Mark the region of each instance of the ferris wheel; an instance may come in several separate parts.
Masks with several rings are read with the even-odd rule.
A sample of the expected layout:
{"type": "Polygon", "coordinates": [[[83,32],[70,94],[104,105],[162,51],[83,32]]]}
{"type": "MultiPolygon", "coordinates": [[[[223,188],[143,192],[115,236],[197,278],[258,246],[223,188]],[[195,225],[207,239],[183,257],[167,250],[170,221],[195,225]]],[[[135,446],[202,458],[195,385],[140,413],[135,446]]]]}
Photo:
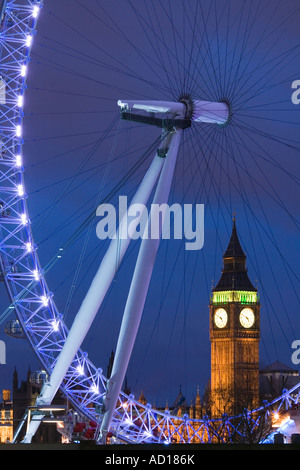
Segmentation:
{"type": "MultiPolygon", "coordinates": [[[[162,3],[142,8],[134,2],[126,2],[124,9],[130,11],[130,25],[123,24],[120,10],[112,17],[113,4],[106,13],[98,1],[95,13],[78,1],[77,5],[92,22],[96,18],[112,37],[125,41],[128,49],[135,53],[134,62],[112,48],[113,53],[98,47],[105,58],[96,63],[96,58],[68,46],[62,47],[57,39],[48,42],[54,56],[58,49],[66,56],[113,72],[111,82],[103,84],[105,90],[110,86],[113,91],[114,106],[118,108],[117,117],[102,133],[101,144],[107,136],[120,137],[114,127],[119,120],[132,127],[155,133],[155,137],[142,154],[107,193],[104,202],[108,202],[142,169],[143,173],[138,183],[134,180],[132,204],[147,204],[155,189],[153,204],[168,204],[178,162],[189,154],[191,158],[184,166],[184,172],[191,173],[189,187],[196,185],[196,195],[212,196],[212,224],[233,213],[235,203],[245,211],[245,220],[261,229],[257,237],[265,236],[282,262],[288,278],[297,281],[293,268],[269,226],[268,209],[283,212],[286,222],[297,231],[299,227],[287,188],[295,193],[300,187],[297,172],[297,156],[299,152],[299,118],[291,98],[296,62],[300,52],[299,40],[290,30],[291,43],[280,43],[281,35],[300,12],[296,2],[290,1],[284,18],[278,14],[284,6],[279,2],[267,21],[262,23],[261,16],[269,13],[269,2],[253,2],[247,7],[244,2],[229,1],[220,8],[217,2],[176,2],[176,7],[162,3]],[[140,48],[134,38],[134,27],[143,33],[144,43],[140,48]],[[257,206],[253,209],[251,197],[255,198],[257,206]],[[129,77],[134,85],[128,90],[129,77]],[[143,75],[141,64],[146,65],[143,75]]],[[[96,209],[101,200],[96,196],[97,204],[49,258],[46,264],[41,263],[33,234],[24,179],[23,135],[24,105],[31,51],[35,38],[37,21],[42,12],[42,1],[2,1],[1,18],[1,60],[2,68],[0,85],[1,127],[1,269],[11,302],[2,315],[4,320],[14,313],[39,360],[49,376],[37,401],[40,412],[31,423],[24,442],[30,442],[43,417],[43,407],[50,405],[59,387],[81,414],[97,423],[97,432],[104,435],[110,430],[126,442],[170,442],[170,422],[183,443],[188,427],[200,440],[208,438],[210,423],[204,420],[196,431],[192,419],[171,416],[168,412],[160,412],[138,402],[121,391],[143,312],[160,239],[143,238],[130,284],[112,372],[109,381],[81,347],[124,259],[132,237],[122,237],[122,230],[128,231],[128,219],[122,219],[98,268],[93,270],[91,283],[69,328],[46,281],[47,273],[64,262],[65,254],[84,233],[89,235],[96,218],[96,209]]],[[[58,18],[58,3],[50,14],[76,36],[82,33],[67,20],[68,7],[63,5],[66,16],[58,18]]],[[[68,67],[51,59],[55,68],[70,73],[68,67]]],[[[85,79],[82,69],[73,74],[85,79]]],[[[291,289],[296,298],[296,287],[293,283],[291,289]]]]}

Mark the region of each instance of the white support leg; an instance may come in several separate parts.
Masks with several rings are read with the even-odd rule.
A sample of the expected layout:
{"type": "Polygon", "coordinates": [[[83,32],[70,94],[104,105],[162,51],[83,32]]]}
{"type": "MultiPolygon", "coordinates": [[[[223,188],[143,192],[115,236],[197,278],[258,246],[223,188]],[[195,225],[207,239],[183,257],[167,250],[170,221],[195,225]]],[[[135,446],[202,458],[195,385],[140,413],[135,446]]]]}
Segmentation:
{"type": "MultiPolygon", "coordinates": [[[[128,218],[126,213],[121,222],[115,238],[112,240],[78,312],[75,318],[64,345],[59,355],[49,381],[44,385],[40,395],[37,399],[36,406],[47,405],[51,403],[69,368],[86,335],[87,334],[98,311],[109,287],[119,267],[129,245],[131,238],[125,235],[128,233],[128,218]]],[[[164,159],[156,155],[142,181],[130,205],[137,204],[142,204],[145,206],[162,169],[164,159]]],[[[30,443],[39,426],[43,416],[40,414],[40,420],[36,414],[35,419],[31,421],[23,443],[30,443]]],[[[142,211],[139,216],[142,217],[142,211]]]]}
{"type": "MultiPolygon", "coordinates": [[[[110,427],[113,415],[123,382],[139,326],[147,294],[160,239],[150,237],[142,239],[141,245],[126,304],[116,350],[111,376],[108,382],[106,396],[104,402],[105,408],[105,412],[100,431],[102,440],[103,441],[110,427]]],[[[168,202],[169,194],[178,152],[182,130],[179,130],[173,134],[165,163],[160,176],[153,202],[153,204],[162,204],[168,202]]],[[[159,234],[161,236],[161,226],[159,234]]],[[[151,217],[149,221],[151,224],[151,217]]]]}

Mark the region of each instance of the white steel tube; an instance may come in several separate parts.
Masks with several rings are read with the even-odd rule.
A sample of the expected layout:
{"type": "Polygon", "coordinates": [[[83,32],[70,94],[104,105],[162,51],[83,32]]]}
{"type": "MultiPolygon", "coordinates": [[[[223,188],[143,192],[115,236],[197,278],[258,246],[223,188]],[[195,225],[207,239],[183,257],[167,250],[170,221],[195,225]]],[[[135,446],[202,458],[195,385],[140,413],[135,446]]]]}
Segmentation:
{"type": "Polygon", "coordinates": [[[186,117],[195,122],[201,122],[217,124],[225,124],[228,120],[230,114],[228,104],[222,101],[216,102],[193,100],[190,101],[190,110],[187,109],[187,105],[184,101],[180,102],[156,101],[132,100],[119,100],[118,104],[122,109],[137,110],[142,110],[148,113],[170,113],[175,117],[183,118],[186,117]],[[191,116],[186,116],[186,113],[191,113],[191,116]]]}
{"type": "MultiPolygon", "coordinates": [[[[127,233],[128,227],[128,217],[125,213],[115,237],[113,238],[88,291],[75,318],[48,382],[44,385],[40,395],[37,399],[37,404],[39,405],[51,403],[54,397],[86,335],[89,330],[110,285],[118,269],[131,240],[130,236],[124,237],[118,235],[127,233]]],[[[130,205],[137,204],[141,204],[145,206],[161,171],[164,161],[164,159],[156,155],[142,181],[130,205]]],[[[39,426],[43,416],[35,416],[35,420],[31,421],[23,443],[31,442],[31,440],[39,426]]],[[[142,218],[142,210],[138,216],[142,218]]]]}
{"type": "Polygon", "coordinates": [[[170,113],[176,116],[184,117],[186,109],[185,104],[180,102],[157,101],[131,100],[119,100],[118,105],[123,109],[129,109],[142,110],[149,113],[153,112],[156,113],[170,113]]]}
{"type": "Polygon", "coordinates": [[[193,103],[193,113],[192,120],[196,122],[201,122],[219,124],[224,124],[228,121],[229,117],[229,110],[228,105],[224,102],[219,102],[199,101],[195,100],[193,103]]]}
{"type": "MultiPolygon", "coordinates": [[[[151,236],[142,238],[141,245],[134,272],[126,304],[120,331],[111,375],[107,385],[107,390],[104,402],[105,412],[101,427],[101,437],[104,441],[106,434],[109,430],[116,405],[121,389],[136,337],[141,319],[155,260],[159,244],[162,226],[160,228],[159,237],[151,238],[151,236]]],[[[168,199],[179,147],[182,130],[177,130],[172,137],[169,150],[160,177],[154,197],[153,204],[159,204],[167,203],[168,199]]],[[[151,231],[151,217],[149,217],[149,234],[151,231]]]]}

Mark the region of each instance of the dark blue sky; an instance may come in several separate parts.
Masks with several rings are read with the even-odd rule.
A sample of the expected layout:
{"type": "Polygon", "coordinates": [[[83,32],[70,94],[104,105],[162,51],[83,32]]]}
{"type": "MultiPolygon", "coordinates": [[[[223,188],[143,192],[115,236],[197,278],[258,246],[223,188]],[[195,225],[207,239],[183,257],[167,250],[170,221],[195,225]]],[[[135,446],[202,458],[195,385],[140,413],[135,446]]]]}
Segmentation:
{"type": "MultiPolygon", "coordinates": [[[[117,99],[177,99],[187,92],[193,99],[214,100],[228,99],[232,108],[232,122],[225,128],[198,124],[185,131],[171,194],[172,202],[205,204],[205,241],[202,251],[188,253],[180,241],[163,242],[159,251],[140,330],[128,372],[128,381],[137,397],[142,389],[153,402],[172,402],[181,386],[190,402],[199,384],[202,392],[210,375],[209,308],[211,285],[217,282],[221,273],[222,257],[231,233],[232,213],[236,214],[238,234],[247,256],[249,275],[261,295],[261,364],[267,364],[279,359],[291,367],[292,340],[300,339],[299,310],[299,143],[300,107],[291,102],[293,80],[299,79],[300,39],[299,29],[300,7],[298,0],[249,2],[237,1],[143,1],[45,0],[33,46],[25,99],[24,138],[25,180],[33,231],[42,267],[90,212],[94,211],[97,194],[104,198],[159,135],[159,129],[120,122],[117,99]]],[[[80,268],[72,301],[66,312],[66,303],[86,238],[82,236],[70,250],[63,263],[54,267],[47,278],[61,312],[65,312],[66,322],[70,326],[104,252],[105,245],[96,238],[95,224],[91,229],[85,259],[80,268]]],[[[84,345],[92,359],[105,370],[110,353],[114,349],[138,246],[135,242],[118,275],[84,345]]],[[[39,367],[26,341],[13,340],[4,335],[4,323],[0,331],[0,338],[7,343],[7,365],[0,365],[1,387],[9,387],[14,366],[25,379],[28,366],[34,369],[39,367]]],[[[121,189],[119,194],[131,196],[151,158],[121,189]]],[[[5,309],[9,302],[3,291],[1,306],[5,309]]]]}

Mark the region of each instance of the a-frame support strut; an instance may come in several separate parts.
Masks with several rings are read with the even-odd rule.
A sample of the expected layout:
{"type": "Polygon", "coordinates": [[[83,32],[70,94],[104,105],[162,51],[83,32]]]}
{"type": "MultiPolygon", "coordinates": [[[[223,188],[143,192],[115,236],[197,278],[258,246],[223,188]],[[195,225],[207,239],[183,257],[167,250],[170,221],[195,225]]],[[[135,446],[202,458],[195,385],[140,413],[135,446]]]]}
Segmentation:
{"type": "MultiPolygon", "coordinates": [[[[185,98],[178,102],[128,101],[118,101],[123,113],[148,113],[153,118],[158,113],[159,118],[153,122],[163,128],[164,140],[134,197],[132,204],[138,203],[145,206],[157,180],[160,176],[153,202],[159,204],[167,203],[181,137],[184,128],[189,127],[190,120],[224,125],[228,120],[230,113],[226,102],[193,101],[189,98],[185,98]],[[166,122],[168,127],[164,127],[166,122]]],[[[121,237],[124,229],[128,235],[127,215],[122,220],[116,235],[112,240],[107,252],[103,259],[83,302],[75,318],[62,349],[57,359],[49,380],[44,385],[40,395],[35,402],[37,406],[50,404],[62,382],[74,358],[90,328],[99,308],[129,245],[130,237],[121,237]]],[[[142,240],[134,274],[124,313],[111,377],[108,383],[105,401],[106,410],[101,427],[101,434],[105,439],[105,434],[109,429],[116,404],[122,385],[139,325],[148,289],[160,238],[150,238],[142,240]]],[[[43,418],[41,413],[40,419],[36,416],[30,423],[23,442],[30,443],[43,418]]]]}
{"type": "MultiPolygon", "coordinates": [[[[105,412],[100,431],[100,437],[104,443],[106,435],[109,429],[118,398],[121,390],[141,319],[153,269],[158,248],[164,219],[163,213],[160,228],[155,227],[155,233],[158,233],[158,237],[151,237],[151,222],[153,222],[150,214],[148,220],[148,230],[149,236],[143,238],[141,244],[129,292],[125,308],[118,340],[111,376],[108,381],[107,390],[104,402],[105,412]]],[[[153,204],[157,204],[160,206],[168,202],[169,195],[181,137],[183,130],[176,130],[172,136],[170,145],[153,200],[153,204]]]]}
{"type": "MultiPolygon", "coordinates": [[[[137,191],[127,211],[122,220],[115,236],[112,240],[77,314],[53,369],[49,381],[45,383],[39,396],[36,402],[37,406],[50,404],[62,382],[74,358],[89,330],[96,315],[120,265],[128,247],[131,239],[128,235],[128,226],[130,207],[134,204],[141,204],[141,207],[146,205],[161,171],[165,159],[156,154],[137,191]]],[[[24,439],[22,443],[30,443],[40,424],[43,418],[41,414],[40,419],[36,416],[34,421],[31,421],[24,439]]],[[[141,218],[143,213],[141,212],[139,216],[141,218]]],[[[135,220],[138,222],[138,216],[135,220]]]]}

